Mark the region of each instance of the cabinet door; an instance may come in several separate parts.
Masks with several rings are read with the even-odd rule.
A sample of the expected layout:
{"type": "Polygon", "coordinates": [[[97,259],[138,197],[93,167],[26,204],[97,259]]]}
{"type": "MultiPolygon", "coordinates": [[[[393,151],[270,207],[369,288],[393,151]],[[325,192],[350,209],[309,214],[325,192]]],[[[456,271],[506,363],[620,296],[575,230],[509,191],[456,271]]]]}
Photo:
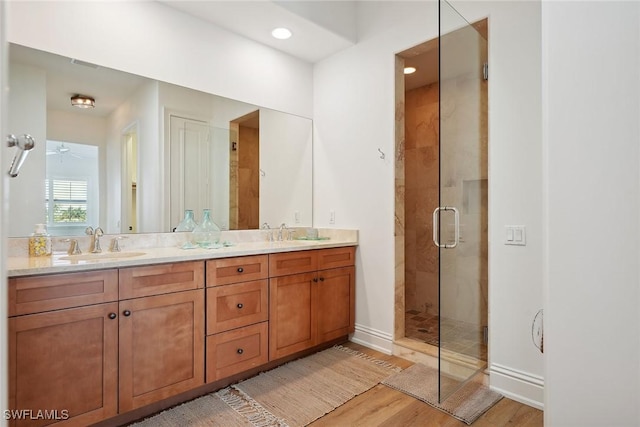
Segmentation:
{"type": "Polygon", "coordinates": [[[317,344],[344,336],[354,331],[355,319],[355,267],[345,267],[333,269],[318,271],[317,294],[317,319],[318,323],[317,344]]]}
{"type": "Polygon", "coordinates": [[[269,346],[269,355],[272,360],[312,347],[314,343],[316,334],[316,321],[313,306],[316,288],[314,279],[318,280],[315,272],[272,278],[269,282],[270,287],[269,346]]]}
{"type": "Polygon", "coordinates": [[[119,409],[122,413],[194,388],[204,383],[204,290],[194,290],[164,295],[135,299],[119,303],[120,314],[119,391],[119,409]]]}
{"type": "MultiPolygon", "coordinates": [[[[117,414],[118,321],[116,316],[118,306],[116,302],[24,316],[9,319],[9,390],[10,408],[18,410],[32,410],[35,417],[38,410],[49,410],[59,419],[70,418],[61,424],[67,426],[85,426],[117,414]]],[[[39,426],[51,424],[56,420],[26,420],[11,422],[16,426],[39,426]]]]}

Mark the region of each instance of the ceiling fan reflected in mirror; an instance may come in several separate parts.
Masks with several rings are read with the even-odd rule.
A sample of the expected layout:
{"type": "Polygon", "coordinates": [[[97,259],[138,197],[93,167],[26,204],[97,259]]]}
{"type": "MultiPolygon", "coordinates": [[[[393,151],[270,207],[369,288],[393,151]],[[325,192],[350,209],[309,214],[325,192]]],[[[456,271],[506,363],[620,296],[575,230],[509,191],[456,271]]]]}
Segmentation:
{"type": "MultiPolygon", "coordinates": [[[[52,144],[48,144],[46,155],[52,155],[69,156],[80,159],[83,157],[71,151],[71,148],[67,146],[63,142],[58,144],[54,148],[50,148],[52,144]]],[[[62,161],[62,156],[61,159],[62,161]]]]}

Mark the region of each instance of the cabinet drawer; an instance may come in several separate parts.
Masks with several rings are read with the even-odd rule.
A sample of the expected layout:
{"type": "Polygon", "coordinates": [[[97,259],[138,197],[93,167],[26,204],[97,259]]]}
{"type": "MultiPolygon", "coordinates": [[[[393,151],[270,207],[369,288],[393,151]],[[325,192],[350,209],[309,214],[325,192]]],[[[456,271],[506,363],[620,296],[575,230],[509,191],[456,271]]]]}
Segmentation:
{"type": "Polygon", "coordinates": [[[213,334],[268,320],[268,280],[264,280],[240,283],[230,285],[207,288],[207,334],[213,334]]]}
{"type": "Polygon", "coordinates": [[[154,265],[150,266],[123,268],[119,270],[120,288],[120,300],[170,293],[180,291],[191,290],[204,287],[204,262],[200,261],[198,262],[188,262],[154,265]]]}
{"type": "Polygon", "coordinates": [[[9,305],[8,310],[9,316],[21,315],[82,306],[114,301],[118,301],[118,273],[116,269],[60,274],[26,277],[10,278],[8,282],[9,290],[9,305]]]}
{"type": "Polygon", "coordinates": [[[321,270],[333,268],[346,267],[355,265],[355,247],[342,247],[340,248],[323,249],[318,251],[318,269],[321,270]]]}
{"type": "Polygon", "coordinates": [[[218,286],[233,283],[264,279],[268,277],[268,255],[259,255],[257,256],[251,256],[211,260],[207,261],[207,286],[218,286]]]}
{"type": "Polygon", "coordinates": [[[261,365],[268,362],[268,321],[257,324],[206,337],[206,352],[207,382],[212,382],[261,365]]]}
{"type": "Polygon", "coordinates": [[[269,265],[270,277],[274,277],[309,272],[317,270],[318,261],[317,254],[320,251],[314,250],[308,251],[299,251],[273,254],[269,255],[269,265]]]}

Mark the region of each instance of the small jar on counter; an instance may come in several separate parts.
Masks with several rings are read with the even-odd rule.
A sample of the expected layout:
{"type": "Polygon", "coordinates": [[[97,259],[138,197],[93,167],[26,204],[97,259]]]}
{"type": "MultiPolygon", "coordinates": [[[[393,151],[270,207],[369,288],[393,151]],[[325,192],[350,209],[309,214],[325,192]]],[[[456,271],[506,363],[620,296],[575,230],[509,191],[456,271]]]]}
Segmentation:
{"type": "Polygon", "coordinates": [[[36,224],[36,227],[29,239],[29,255],[33,257],[50,256],[52,252],[51,238],[47,231],[45,224],[36,224]]]}

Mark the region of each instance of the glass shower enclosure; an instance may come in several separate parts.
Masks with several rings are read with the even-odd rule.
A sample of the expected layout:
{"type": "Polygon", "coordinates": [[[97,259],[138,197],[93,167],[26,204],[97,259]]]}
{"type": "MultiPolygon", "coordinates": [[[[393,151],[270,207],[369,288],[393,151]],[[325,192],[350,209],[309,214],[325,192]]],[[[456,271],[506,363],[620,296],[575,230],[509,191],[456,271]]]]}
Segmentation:
{"type": "Polygon", "coordinates": [[[433,213],[433,240],[438,249],[439,277],[439,400],[442,401],[486,366],[488,257],[487,229],[488,225],[487,108],[487,80],[488,76],[486,26],[486,20],[474,25],[470,24],[447,1],[441,0],[439,4],[439,163],[439,204],[433,213]]]}

